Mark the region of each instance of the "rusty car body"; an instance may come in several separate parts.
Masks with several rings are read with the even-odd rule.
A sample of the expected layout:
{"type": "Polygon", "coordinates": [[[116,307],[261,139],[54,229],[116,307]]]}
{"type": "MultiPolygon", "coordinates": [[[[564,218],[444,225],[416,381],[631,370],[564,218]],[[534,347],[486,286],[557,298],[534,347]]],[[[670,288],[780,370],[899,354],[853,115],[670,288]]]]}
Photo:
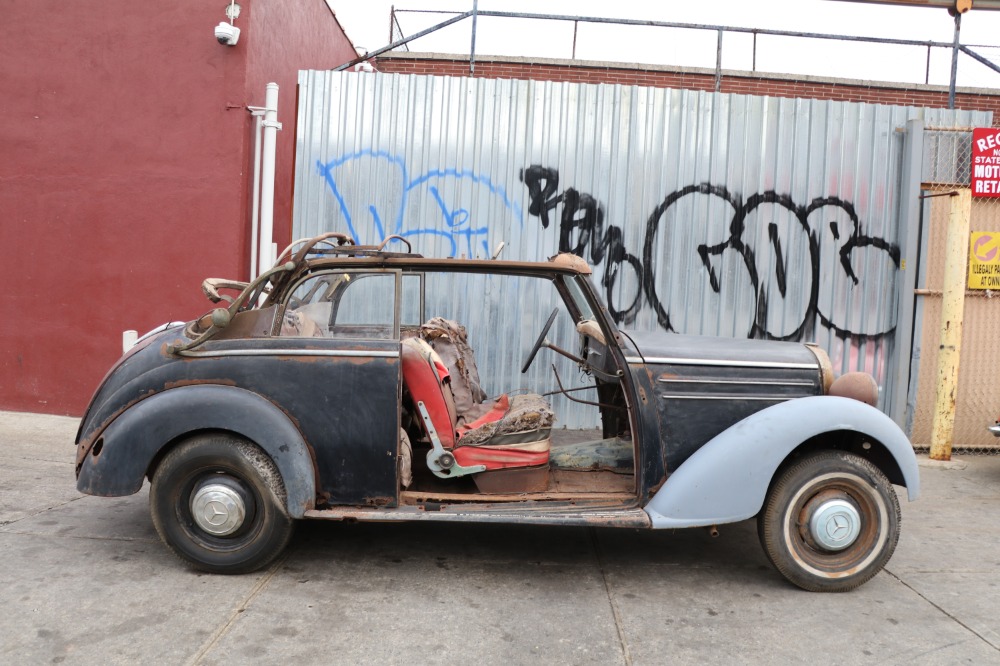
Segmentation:
{"type": "Polygon", "coordinates": [[[835,380],[827,354],[808,344],[620,331],[588,279],[590,268],[574,255],[559,255],[546,262],[440,259],[355,244],[340,234],[326,234],[290,246],[269,271],[250,283],[206,280],[202,289],[219,307],[193,322],[164,326],[139,340],[112,368],[94,395],[78,431],[76,472],[81,492],[109,497],[135,493],[149,479],[152,521],[166,545],[196,568],[217,573],[243,573],[264,567],[284,550],[296,520],[489,522],[649,528],[708,527],[757,517],[761,545],[777,569],[791,582],[810,591],[842,591],[858,587],[885,566],[899,536],[899,504],[892,484],[904,486],[912,501],[920,487],[911,443],[890,419],[872,406],[878,392],[872,377],[853,373],[835,380]],[[557,421],[571,406],[587,416],[577,429],[560,428],[557,421]],[[486,358],[491,376],[480,376],[476,358],[486,358]],[[534,362],[543,351],[550,368],[534,362]]]}

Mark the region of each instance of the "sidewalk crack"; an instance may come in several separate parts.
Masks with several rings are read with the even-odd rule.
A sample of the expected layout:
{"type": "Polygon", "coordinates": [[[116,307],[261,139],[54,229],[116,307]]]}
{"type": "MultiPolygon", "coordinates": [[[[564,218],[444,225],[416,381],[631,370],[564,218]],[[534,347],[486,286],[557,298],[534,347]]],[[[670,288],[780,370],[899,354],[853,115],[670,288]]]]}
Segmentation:
{"type": "Polygon", "coordinates": [[[595,556],[612,613],[625,666],[632,666],[633,663],[619,607],[612,586],[605,569],[603,553],[598,540],[595,527],[590,528],[591,540],[595,556]]]}
{"type": "Polygon", "coordinates": [[[34,513],[28,514],[12,520],[8,520],[0,521],[0,528],[7,527],[23,520],[41,515],[47,512],[67,505],[73,502],[83,499],[86,495],[81,495],[79,496],[52,506],[46,507],[34,513]]]}
{"type": "Polygon", "coordinates": [[[271,565],[265,574],[255,584],[225,622],[221,624],[194,655],[186,662],[188,666],[197,666],[202,663],[206,656],[228,632],[238,619],[264,590],[275,576],[279,572],[288,556],[287,552],[271,565]]]}
{"type": "Polygon", "coordinates": [[[944,615],[962,627],[985,643],[996,651],[1000,653],[1000,646],[994,644],[987,638],[923,594],[901,578],[887,569],[883,569],[886,573],[944,615]]]}

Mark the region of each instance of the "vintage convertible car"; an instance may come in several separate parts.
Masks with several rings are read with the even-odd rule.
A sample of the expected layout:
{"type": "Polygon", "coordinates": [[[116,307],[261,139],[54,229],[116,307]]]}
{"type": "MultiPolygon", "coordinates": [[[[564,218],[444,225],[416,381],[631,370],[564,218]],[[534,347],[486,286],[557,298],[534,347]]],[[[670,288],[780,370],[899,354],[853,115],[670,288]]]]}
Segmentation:
{"type": "Polygon", "coordinates": [[[145,336],[117,362],[97,390],[78,431],[76,472],[81,492],[109,497],[136,493],[149,478],[152,521],[167,546],[198,569],[221,573],[248,573],[272,562],[288,544],[296,518],[348,521],[465,521],[651,528],[707,527],[757,517],[760,540],[771,562],[790,582],[812,591],[842,591],[858,587],[883,568],[899,539],[900,509],[892,484],[905,486],[910,500],[917,498],[920,480],[912,447],[897,425],[873,406],[878,390],[872,377],[851,372],[835,380],[825,352],[804,344],[619,331],[587,279],[591,270],[581,258],[563,253],[546,262],[440,259],[355,244],[341,234],[326,234],[291,245],[271,269],[249,284],[207,279],[202,289],[219,307],[193,322],[167,325],[145,336]],[[543,347],[547,363],[534,363],[543,347]]]}

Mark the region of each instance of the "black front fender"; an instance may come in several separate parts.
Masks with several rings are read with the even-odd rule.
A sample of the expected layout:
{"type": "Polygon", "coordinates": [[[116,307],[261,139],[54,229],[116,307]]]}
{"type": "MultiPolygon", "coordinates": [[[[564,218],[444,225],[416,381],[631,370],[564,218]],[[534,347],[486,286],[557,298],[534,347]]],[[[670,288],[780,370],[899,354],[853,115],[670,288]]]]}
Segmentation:
{"type": "Polygon", "coordinates": [[[206,430],[227,431],[246,438],[262,448],[275,463],[282,476],[286,490],[290,516],[301,518],[305,511],[315,507],[316,483],[313,459],[309,447],[291,420],[269,400],[247,390],[222,385],[197,385],[170,389],[141,401],[116,418],[101,434],[81,463],[76,487],[83,493],[104,496],[121,496],[137,493],[153,461],[167,444],[187,434],[206,430]]]}

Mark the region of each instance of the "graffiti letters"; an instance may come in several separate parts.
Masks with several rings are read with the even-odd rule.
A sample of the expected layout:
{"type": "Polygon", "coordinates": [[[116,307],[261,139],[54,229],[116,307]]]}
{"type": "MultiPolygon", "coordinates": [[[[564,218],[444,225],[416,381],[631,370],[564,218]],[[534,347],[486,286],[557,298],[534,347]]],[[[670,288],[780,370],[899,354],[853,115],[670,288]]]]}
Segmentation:
{"type": "MultiPolygon", "coordinates": [[[[813,340],[819,326],[845,341],[880,339],[895,330],[894,276],[900,265],[900,250],[894,243],[865,231],[853,202],[830,195],[801,202],[771,189],[746,196],[725,186],[711,183],[692,184],[668,193],[651,211],[625,206],[630,219],[637,211],[640,225],[610,223],[605,205],[593,195],[562,183],[557,169],[535,163],[520,170],[519,176],[527,191],[527,215],[537,219],[543,230],[554,227],[559,251],[574,253],[594,265],[611,315],[619,323],[690,333],[706,332],[778,340],[813,340]]],[[[487,174],[459,168],[432,169],[413,177],[402,158],[384,151],[363,150],[317,165],[334,205],[325,209],[331,228],[343,224],[357,243],[380,242],[390,235],[439,239],[439,244],[423,243],[422,250],[453,256],[490,256],[490,229],[504,241],[524,232],[524,213],[519,202],[487,174]]]]}
{"type": "Polygon", "coordinates": [[[612,225],[604,229],[604,209],[591,195],[580,193],[570,188],[557,195],[559,176],[556,170],[534,165],[520,171],[520,177],[529,189],[529,214],[540,218],[543,228],[549,227],[549,213],[562,203],[563,209],[559,225],[559,251],[572,253],[587,259],[595,265],[604,263],[604,275],[601,283],[605,287],[607,306],[617,322],[632,323],[642,305],[641,293],[637,292],[627,305],[619,308],[615,295],[615,286],[622,264],[626,264],[638,279],[642,274],[642,266],[638,258],[628,252],[625,247],[621,228],[612,225]]]}
{"type": "Polygon", "coordinates": [[[504,188],[494,183],[489,176],[469,170],[451,168],[431,170],[412,178],[403,159],[384,151],[364,150],[316,166],[337,203],[337,209],[355,242],[380,242],[390,235],[411,236],[429,235],[443,238],[449,243],[449,256],[461,254],[472,257],[482,252],[489,256],[488,233],[491,220],[512,220],[519,226],[524,222],[521,206],[509,198],[504,188]],[[345,190],[366,181],[378,183],[370,191],[379,195],[366,200],[349,196],[345,190]],[[362,238],[363,222],[369,222],[377,238],[362,238]],[[466,203],[473,198],[479,205],[474,207],[466,203]]]}
{"type": "MultiPolygon", "coordinates": [[[[745,314],[746,320],[733,326],[749,337],[786,340],[801,340],[813,338],[816,321],[841,338],[879,338],[895,330],[887,305],[874,317],[850,306],[853,298],[859,305],[865,295],[874,302],[861,283],[861,268],[888,276],[900,266],[900,248],[882,238],[864,234],[854,204],[836,197],[819,197],[800,205],[789,196],[770,190],[745,198],[723,186],[706,183],[687,186],[668,194],[645,221],[641,259],[627,250],[623,228],[605,222],[604,206],[592,196],[569,187],[559,192],[559,172],[552,168],[532,164],[519,174],[529,193],[529,212],[547,229],[553,217],[559,219],[559,251],[572,252],[604,268],[602,281],[611,313],[619,323],[632,323],[647,304],[661,328],[672,331],[693,328],[691,323],[677,321],[691,315],[682,307],[671,308],[671,302],[700,297],[730,304],[746,303],[749,307],[729,308],[745,314]],[[631,271],[633,290],[623,296],[623,271],[631,271]],[[698,283],[695,271],[701,271],[703,285],[698,283]],[[692,239],[700,236],[709,241],[695,243],[692,239]]],[[[892,280],[873,280],[869,287],[873,289],[892,280]]]]}

